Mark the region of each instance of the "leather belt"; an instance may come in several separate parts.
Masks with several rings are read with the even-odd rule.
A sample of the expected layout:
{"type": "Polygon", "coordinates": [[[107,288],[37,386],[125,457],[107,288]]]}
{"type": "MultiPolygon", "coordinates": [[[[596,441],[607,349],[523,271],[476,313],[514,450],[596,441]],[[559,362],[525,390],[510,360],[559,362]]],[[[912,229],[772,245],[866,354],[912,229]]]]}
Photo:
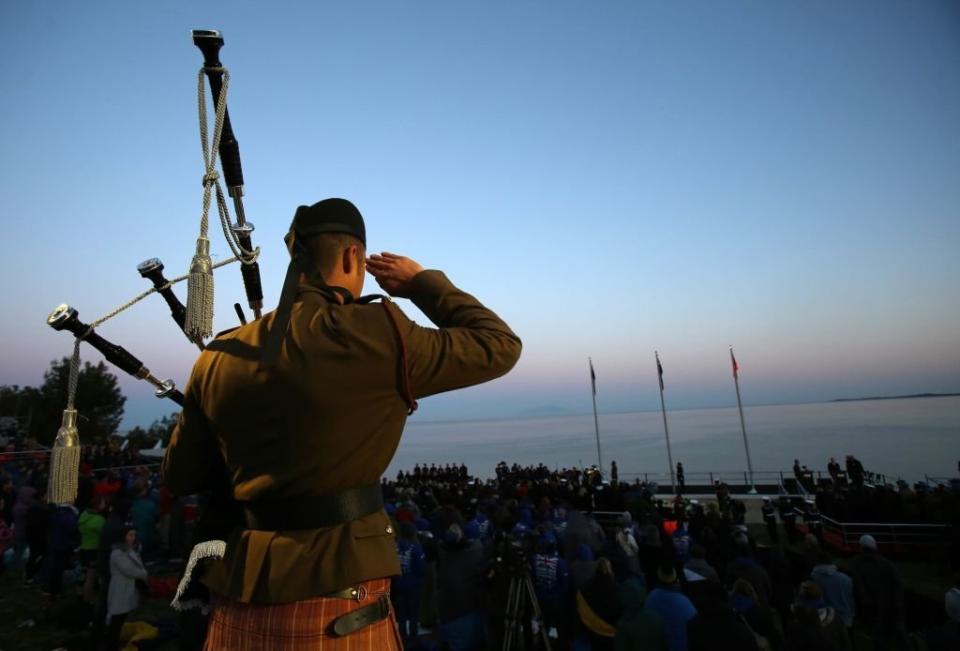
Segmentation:
{"type": "Polygon", "coordinates": [[[301,496],[276,500],[262,500],[242,503],[246,528],[253,530],[271,531],[315,529],[343,524],[377,512],[383,508],[382,491],[378,482],[363,487],[348,489],[339,493],[320,496],[301,496]]]}
{"type": "Polygon", "coordinates": [[[336,636],[345,636],[385,619],[390,616],[390,599],[386,596],[380,596],[374,603],[361,607],[334,619],[330,626],[331,633],[336,636]]]}

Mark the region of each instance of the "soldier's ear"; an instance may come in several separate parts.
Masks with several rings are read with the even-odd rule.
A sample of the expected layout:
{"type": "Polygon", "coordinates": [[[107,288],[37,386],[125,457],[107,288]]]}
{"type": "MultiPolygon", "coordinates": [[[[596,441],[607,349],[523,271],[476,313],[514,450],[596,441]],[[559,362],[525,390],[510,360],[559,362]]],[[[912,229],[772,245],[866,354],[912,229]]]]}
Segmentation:
{"type": "Polygon", "coordinates": [[[349,275],[354,272],[354,269],[357,264],[356,251],[357,247],[354,245],[349,245],[343,249],[341,256],[341,269],[344,274],[349,275]]]}

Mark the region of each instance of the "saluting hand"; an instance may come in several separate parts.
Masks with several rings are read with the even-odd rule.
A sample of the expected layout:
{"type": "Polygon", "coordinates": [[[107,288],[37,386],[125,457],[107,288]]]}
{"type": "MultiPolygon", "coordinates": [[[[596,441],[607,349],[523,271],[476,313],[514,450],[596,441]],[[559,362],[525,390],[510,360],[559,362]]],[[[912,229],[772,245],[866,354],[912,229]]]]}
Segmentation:
{"type": "Polygon", "coordinates": [[[390,295],[394,297],[408,298],[410,294],[410,283],[413,277],[425,269],[419,263],[407,257],[386,252],[379,254],[373,254],[366,259],[366,268],[376,280],[380,287],[390,295]]]}

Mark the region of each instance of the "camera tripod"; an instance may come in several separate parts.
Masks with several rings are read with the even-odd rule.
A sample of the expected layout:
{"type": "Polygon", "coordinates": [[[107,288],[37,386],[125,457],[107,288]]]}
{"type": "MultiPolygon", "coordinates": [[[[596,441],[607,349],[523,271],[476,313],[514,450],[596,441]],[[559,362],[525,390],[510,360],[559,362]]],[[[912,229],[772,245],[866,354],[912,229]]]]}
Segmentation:
{"type": "Polygon", "coordinates": [[[533,624],[538,627],[546,651],[551,650],[548,633],[545,627],[542,614],[529,572],[523,572],[522,574],[511,576],[508,591],[506,610],[504,621],[505,628],[502,651],[511,651],[522,638],[524,623],[525,606],[529,605],[533,615],[533,624]]]}

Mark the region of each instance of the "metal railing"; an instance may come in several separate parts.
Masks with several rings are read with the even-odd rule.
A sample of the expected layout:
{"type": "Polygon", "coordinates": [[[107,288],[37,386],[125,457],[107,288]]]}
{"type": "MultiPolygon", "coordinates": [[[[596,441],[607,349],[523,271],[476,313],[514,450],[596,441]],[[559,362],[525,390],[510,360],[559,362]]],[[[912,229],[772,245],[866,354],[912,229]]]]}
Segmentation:
{"type": "MultiPolygon", "coordinates": [[[[716,481],[728,484],[750,485],[749,472],[745,471],[717,471],[713,472],[684,472],[684,481],[685,485],[714,485],[716,481]]],[[[654,482],[661,484],[670,484],[671,477],[668,473],[646,472],[642,473],[620,473],[620,478],[638,478],[647,483],[654,482]]],[[[777,481],[783,478],[783,471],[753,471],[754,483],[761,484],[776,485],[777,481]]]]}
{"type": "MultiPolygon", "coordinates": [[[[684,484],[689,485],[713,485],[718,481],[731,485],[750,485],[750,473],[746,471],[726,471],[698,472],[684,472],[684,484]]],[[[809,491],[795,475],[792,470],[765,470],[752,472],[755,485],[780,486],[794,480],[806,495],[809,491]]],[[[663,472],[644,472],[642,473],[619,473],[621,479],[633,479],[638,478],[647,483],[670,484],[671,474],[663,472]]],[[[828,472],[807,470],[807,479],[816,486],[833,480],[828,472]]],[[[864,472],[864,483],[871,485],[886,485],[888,482],[886,474],[871,472],[864,472]]],[[[927,477],[928,481],[950,482],[949,478],[939,478],[927,477]]],[[[841,477],[846,478],[846,473],[841,471],[841,477]]]]}
{"type": "Polygon", "coordinates": [[[925,481],[927,485],[936,487],[937,486],[942,486],[946,488],[960,488],[960,477],[937,477],[924,475],[925,481]]]}
{"type": "Polygon", "coordinates": [[[949,543],[950,525],[894,523],[843,523],[826,516],[821,516],[823,531],[837,537],[845,548],[858,548],[860,536],[869,535],[875,539],[879,546],[895,549],[902,549],[919,546],[935,546],[949,543]]]}

